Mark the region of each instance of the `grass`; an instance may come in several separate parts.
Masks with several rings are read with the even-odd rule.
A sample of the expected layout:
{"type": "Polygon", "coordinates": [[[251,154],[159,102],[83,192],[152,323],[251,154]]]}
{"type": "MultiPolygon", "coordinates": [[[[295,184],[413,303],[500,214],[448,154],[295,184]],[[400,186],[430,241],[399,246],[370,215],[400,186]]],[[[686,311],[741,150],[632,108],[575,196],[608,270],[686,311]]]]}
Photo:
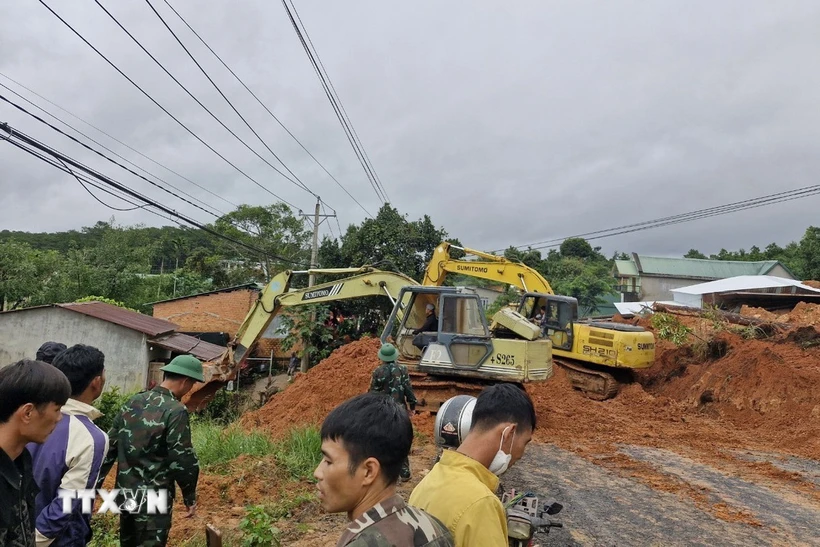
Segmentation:
{"type": "Polygon", "coordinates": [[[92,540],[88,543],[87,547],[119,547],[119,519],[118,515],[110,514],[96,514],[92,516],[91,525],[93,532],[92,540]]]}
{"type": "MultiPolygon", "coordinates": [[[[249,432],[209,420],[192,420],[192,441],[201,466],[206,472],[218,474],[229,474],[232,470],[231,462],[242,454],[257,458],[272,457],[282,476],[293,481],[314,481],[313,472],[321,458],[321,441],[319,429],[314,426],[294,428],[281,440],[274,442],[267,433],[258,430],[249,432]]],[[[274,522],[280,519],[288,519],[300,506],[316,500],[314,493],[298,492],[289,492],[284,487],[276,501],[263,504],[264,514],[274,522]]],[[[113,547],[119,545],[117,515],[94,515],[92,522],[94,536],[88,547],[113,547]]],[[[235,531],[223,531],[226,535],[223,539],[224,545],[254,545],[253,540],[254,533],[240,534],[235,531]]],[[[180,544],[185,547],[204,547],[204,537],[198,536],[180,544]]],[[[268,524],[254,521],[247,524],[256,533],[261,534],[268,524]]]]}
{"type": "Polygon", "coordinates": [[[284,439],[276,444],[273,452],[276,462],[285,469],[292,479],[313,481],[313,472],[321,459],[321,439],[319,429],[313,426],[298,428],[292,429],[284,439]]]}
{"type": "Polygon", "coordinates": [[[225,428],[222,424],[206,421],[196,421],[192,426],[192,442],[202,468],[210,468],[209,471],[224,474],[229,469],[222,465],[235,459],[243,454],[255,457],[263,457],[274,453],[275,445],[266,433],[259,431],[246,432],[234,427],[225,428]]]}

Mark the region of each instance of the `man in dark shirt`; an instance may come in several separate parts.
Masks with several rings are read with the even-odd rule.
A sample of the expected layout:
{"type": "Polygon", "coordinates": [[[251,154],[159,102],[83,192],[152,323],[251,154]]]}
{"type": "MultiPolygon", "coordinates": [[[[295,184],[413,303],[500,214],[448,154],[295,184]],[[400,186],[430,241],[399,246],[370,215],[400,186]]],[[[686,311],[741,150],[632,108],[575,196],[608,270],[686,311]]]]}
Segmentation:
{"type": "Polygon", "coordinates": [[[61,408],[69,398],[71,391],[70,383],[63,373],[51,365],[43,362],[28,360],[23,360],[0,369],[0,544],[4,547],[35,547],[35,500],[38,490],[33,475],[31,454],[24,448],[28,442],[44,443],[62,417],[61,408]]]}
{"type": "Polygon", "coordinates": [[[415,336],[412,344],[422,350],[432,341],[436,340],[436,336],[425,335],[424,333],[438,333],[438,319],[435,313],[435,307],[431,304],[427,304],[425,312],[426,316],[424,323],[420,328],[412,331],[415,336]]]}

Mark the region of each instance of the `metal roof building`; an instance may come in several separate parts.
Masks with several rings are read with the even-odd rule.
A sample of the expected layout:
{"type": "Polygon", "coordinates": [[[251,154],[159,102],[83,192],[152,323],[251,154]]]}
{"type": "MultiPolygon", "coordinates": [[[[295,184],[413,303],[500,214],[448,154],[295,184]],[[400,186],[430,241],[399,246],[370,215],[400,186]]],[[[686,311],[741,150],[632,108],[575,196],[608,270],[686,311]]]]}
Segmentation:
{"type": "Polygon", "coordinates": [[[626,302],[645,301],[669,301],[674,300],[672,290],[691,285],[696,282],[703,282],[739,276],[769,276],[792,280],[796,277],[780,261],[730,261],[649,256],[633,253],[629,260],[616,260],[614,276],[619,280],[618,287],[622,296],[621,300],[626,302]]]}
{"type": "Polygon", "coordinates": [[[159,368],[177,354],[189,353],[204,361],[213,360],[220,356],[225,348],[178,332],[176,324],[102,302],[87,302],[50,305],[19,309],[0,313],[0,366],[4,366],[25,358],[34,358],[36,351],[43,342],[52,341],[61,342],[69,346],[80,343],[97,347],[105,354],[106,380],[108,387],[116,386],[126,393],[146,388],[151,381],[162,380],[159,368]]]}

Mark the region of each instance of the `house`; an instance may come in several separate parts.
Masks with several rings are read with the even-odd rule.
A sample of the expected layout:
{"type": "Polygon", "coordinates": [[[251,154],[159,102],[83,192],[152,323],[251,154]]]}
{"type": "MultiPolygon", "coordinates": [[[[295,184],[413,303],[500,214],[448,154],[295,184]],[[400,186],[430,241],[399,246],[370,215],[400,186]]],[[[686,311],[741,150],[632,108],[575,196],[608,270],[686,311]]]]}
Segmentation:
{"type": "Polygon", "coordinates": [[[118,386],[122,392],[132,392],[146,388],[152,381],[160,381],[162,374],[158,369],[178,354],[189,353],[204,361],[215,359],[221,355],[225,348],[178,332],[176,324],[102,302],[88,302],[47,305],[8,311],[0,313],[0,367],[27,358],[33,359],[39,346],[46,341],[61,342],[69,346],[80,343],[97,347],[106,355],[106,386],[118,386]]]}
{"type": "Polygon", "coordinates": [[[629,260],[615,260],[615,276],[618,280],[618,288],[622,302],[655,301],[673,301],[673,290],[699,283],[739,276],[769,276],[794,280],[795,276],[781,262],[773,260],[753,262],[661,257],[633,254],[629,260]]]}
{"type": "Polygon", "coordinates": [[[470,286],[468,287],[478,295],[485,310],[487,310],[505,291],[503,287],[491,286],[470,286]]]}
{"type": "MultiPolygon", "coordinates": [[[[259,297],[263,287],[255,282],[151,303],[153,308],[151,315],[155,318],[179,324],[179,331],[216,343],[224,345],[234,337],[246,316],[259,297]]],[[[279,347],[283,335],[277,332],[280,322],[276,317],[258,343],[254,353],[261,356],[269,356],[272,350],[280,359],[286,357],[279,347]]]]}

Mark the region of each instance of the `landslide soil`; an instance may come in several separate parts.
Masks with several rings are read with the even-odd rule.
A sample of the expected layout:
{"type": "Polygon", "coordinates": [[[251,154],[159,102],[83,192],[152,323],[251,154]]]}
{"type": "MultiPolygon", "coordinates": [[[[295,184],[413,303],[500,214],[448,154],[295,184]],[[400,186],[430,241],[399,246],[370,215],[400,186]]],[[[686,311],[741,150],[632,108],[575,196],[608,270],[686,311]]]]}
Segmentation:
{"type": "MultiPolygon", "coordinates": [[[[557,368],[554,377],[546,383],[530,384],[526,388],[535,403],[539,422],[534,441],[551,443],[604,466],[644,481],[658,491],[676,492],[702,505],[703,497],[690,486],[625,456],[618,448],[628,444],[669,449],[699,461],[712,463],[746,476],[787,482],[816,498],[820,496],[798,477],[766,463],[744,461],[731,455],[739,450],[785,453],[820,460],[820,346],[813,345],[815,320],[820,318],[819,306],[802,304],[787,314],[767,316],[763,310],[743,309],[743,315],[788,324],[788,329],[772,338],[749,340],[716,321],[692,317],[679,317],[694,333],[690,342],[680,347],[658,339],[655,366],[635,374],[635,382],[624,387],[615,399],[601,402],[590,400],[571,388],[562,370],[557,368]]],[[[247,429],[262,429],[277,438],[296,425],[319,424],[331,409],[343,401],[368,389],[372,370],[378,365],[378,339],[364,339],[341,347],[306,374],[298,374],[293,383],[258,410],[245,414],[238,425],[247,429]]],[[[210,508],[197,522],[181,523],[181,510],[175,518],[174,539],[186,537],[206,521],[233,527],[241,517],[243,504],[275,500],[286,487],[310,491],[312,484],[289,485],[274,472],[265,473],[274,463],[242,461],[228,478],[204,474],[199,506],[210,508]]],[[[283,526],[292,529],[296,520],[310,524],[308,533],[291,532],[292,545],[330,545],[344,520],[323,515],[315,503],[307,503],[283,526]]],[[[407,494],[433,462],[433,417],[426,413],[413,418],[418,434],[411,459],[414,479],[402,488],[407,494]]],[[[743,520],[748,517],[716,505],[711,512],[719,518],[743,520]]],[[[646,319],[615,319],[652,328],[646,319]]]]}

